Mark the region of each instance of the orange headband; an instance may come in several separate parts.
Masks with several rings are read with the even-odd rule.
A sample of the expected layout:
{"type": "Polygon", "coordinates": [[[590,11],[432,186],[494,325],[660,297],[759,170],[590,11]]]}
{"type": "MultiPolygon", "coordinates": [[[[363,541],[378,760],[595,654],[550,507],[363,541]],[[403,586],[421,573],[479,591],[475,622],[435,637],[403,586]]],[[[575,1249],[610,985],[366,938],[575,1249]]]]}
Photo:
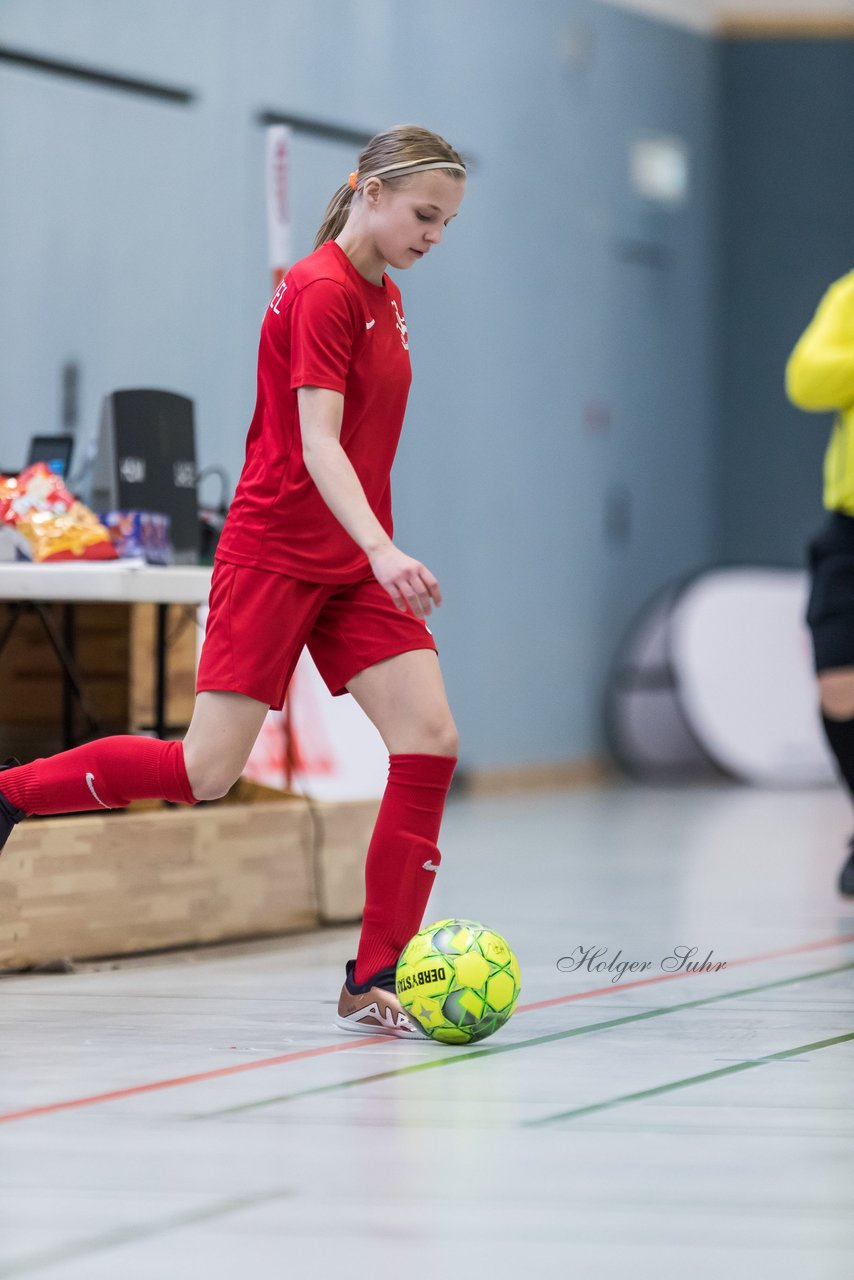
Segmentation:
{"type": "Polygon", "coordinates": [[[355,191],[357,187],[357,172],[351,172],[349,176],[348,183],[350,188],[355,191]]]}

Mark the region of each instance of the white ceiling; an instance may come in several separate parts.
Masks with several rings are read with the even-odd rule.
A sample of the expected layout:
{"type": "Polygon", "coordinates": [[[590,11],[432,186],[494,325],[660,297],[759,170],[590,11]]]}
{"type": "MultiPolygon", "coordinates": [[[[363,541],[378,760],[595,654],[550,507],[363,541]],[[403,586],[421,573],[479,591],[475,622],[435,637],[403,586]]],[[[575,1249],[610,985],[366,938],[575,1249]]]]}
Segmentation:
{"type": "Polygon", "coordinates": [[[727,19],[790,17],[813,19],[840,17],[854,17],[854,0],[764,0],[600,0],[617,7],[641,12],[701,31],[712,31],[727,19]]]}

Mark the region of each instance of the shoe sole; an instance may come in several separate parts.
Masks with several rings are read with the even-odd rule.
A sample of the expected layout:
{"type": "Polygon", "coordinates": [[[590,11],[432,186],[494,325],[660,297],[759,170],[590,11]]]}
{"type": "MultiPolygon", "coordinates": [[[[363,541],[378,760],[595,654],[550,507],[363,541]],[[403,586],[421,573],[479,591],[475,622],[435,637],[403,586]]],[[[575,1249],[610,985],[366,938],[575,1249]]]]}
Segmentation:
{"type": "Polygon", "coordinates": [[[413,1040],[426,1041],[430,1039],[423,1031],[415,1030],[404,1031],[396,1028],[372,1026],[349,1019],[336,1014],[335,1023],[338,1028],[352,1033],[367,1035],[380,1035],[407,1040],[413,1040]]]}

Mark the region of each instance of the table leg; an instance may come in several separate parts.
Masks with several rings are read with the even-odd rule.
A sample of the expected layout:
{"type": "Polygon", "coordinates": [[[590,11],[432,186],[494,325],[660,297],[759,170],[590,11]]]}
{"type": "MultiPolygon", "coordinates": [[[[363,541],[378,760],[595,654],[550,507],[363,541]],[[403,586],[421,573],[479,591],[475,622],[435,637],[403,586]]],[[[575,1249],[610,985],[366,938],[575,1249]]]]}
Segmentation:
{"type": "Polygon", "coordinates": [[[87,732],[92,736],[97,736],[103,731],[96,714],[90,706],[82,686],[74,656],[75,634],[75,622],[72,604],[65,604],[63,608],[63,627],[62,632],[56,625],[46,603],[29,601],[25,607],[33,610],[39,617],[62,670],[63,676],[63,735],[66,748],[74,746],[74,700],[78,704],[86,720],[87,732]]]}
{"type": "Polygon", "coordinates": [[[68,750],[75,745],[75,731],[74,698],[75,690],[69,677],[69,669],[76,670],[76,633],[74,605],[67,602],[62,604],[63,636],[67,660],[62,666],[62,728],[64,749],[68,750]]]}
{"type": "Polygon", "coordinates": [[[156,655],[156,689],[155,712],[155,732],[157,737],[161,739],[165,737],[166,723],[166,635],[169,604],[157,603],[156,655]]]}

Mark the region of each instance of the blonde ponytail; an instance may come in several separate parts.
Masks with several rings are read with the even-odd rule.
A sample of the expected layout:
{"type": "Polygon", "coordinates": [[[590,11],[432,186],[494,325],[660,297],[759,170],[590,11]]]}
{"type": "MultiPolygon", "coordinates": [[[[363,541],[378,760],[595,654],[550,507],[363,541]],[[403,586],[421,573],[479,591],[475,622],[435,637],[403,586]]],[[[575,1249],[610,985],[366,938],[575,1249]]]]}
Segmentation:
{"type": "Polygon", "coordinates": [[[347,221],[352,203],[354,192],[348,183],[346,183],[335,192],[328,205],[321,225],[315,238],[314,249],[318,248],[325,242],[336,238],[343,229],[347,221]]]}
{"type": "Polygon", "coordinates": [[[440,136],[420,126],[402,125],[375,136],[360,154],[354,180],[355,188],[347,182],[337,190],[330,201],[322,223],[315,238],[314,249],[319,248],[323,243],[340,235],[348,219],[354,196],[365,179],[375,174],[383,183],[400,184],[411,180],[406,167],[421,164],[432,169],[438,169],[461,181],[465,176],[465,165],[459,154],[440,136]],[[387,172],[399,167],[403,169],[402,173],[387,172]],[[442,168],[441,161],[447,162],[448,168],[442,168]]]}

